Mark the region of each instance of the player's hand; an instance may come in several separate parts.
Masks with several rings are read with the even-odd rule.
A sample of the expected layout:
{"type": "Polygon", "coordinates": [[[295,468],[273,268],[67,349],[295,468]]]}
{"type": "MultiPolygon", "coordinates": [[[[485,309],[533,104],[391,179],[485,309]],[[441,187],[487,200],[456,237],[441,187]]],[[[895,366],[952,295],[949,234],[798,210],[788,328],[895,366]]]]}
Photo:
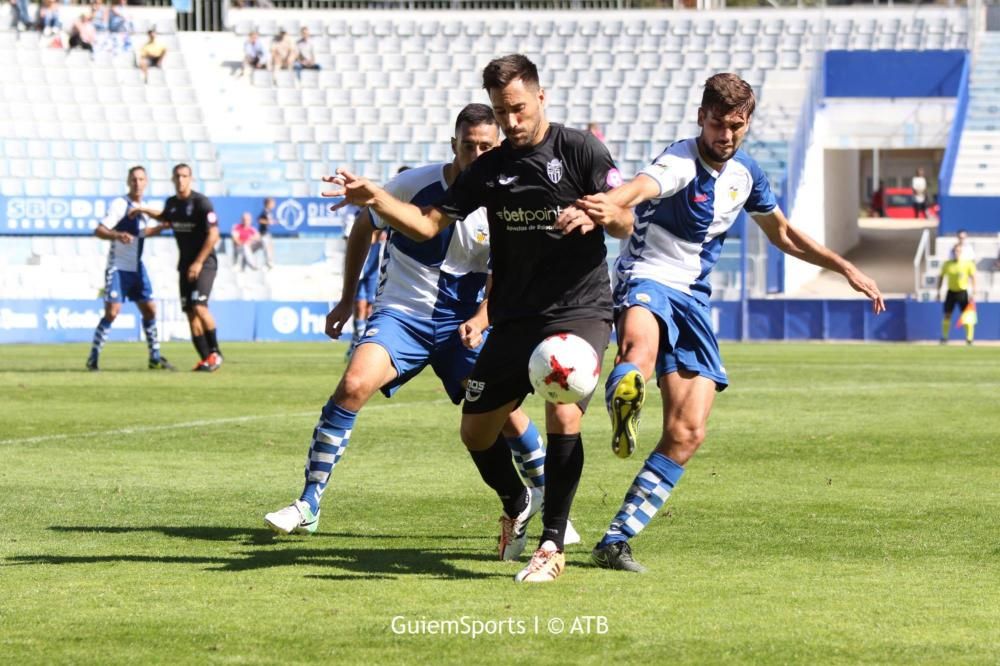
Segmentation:
{"type": "Polygon", "coordinates": [[[354,205],[360,207],[372,205],[380,188],[366,179],[356,176],[345,169],[339,168],[334,176],[323,176],[323,182],[334,184],[334,189],[321,192],[321,197],[343,197],[342,201],[332,206],[330,210],[335,211],[348,205],[354,205]]]}
{"type": "Polygon", "coordinates": [[[578,230],[580,234],[585,234],[596,228],[595,222],[588,216],[586,212],[577,206],[578,203],[564,208],[553,225],[553,229],[562,231],[563,236],[578,230]]]}
{"type": "Polygon", "coordinates": [[[876,315],[884,312],[886,308],[883,297],[874,280],[852,266],[845,274],[845,277],[852,288],[870,298],[873,302],[873,310],[876,315]]]}
{"type": "Polygon", "coordinates": [[[342,299],[328,314],[326,318],[325,331],[326,335],[334,340],[339,339],[343,328],[352,315],[353,307],[353,302],[349,299],[342,299]]]}
{"type": "Polygon", "coordinates": [[[196,261],[189,266],[186,277],[189,282],[195,282],[200,274],[202,267],[202,263],[196,261]]]}
{"type": "Polygon", "coordinates": [[[613,224],[618,220],[622,213],[622,208],[610,200],[606,193],[601,192],[593,195],[587,195],[578,200],[575,205],[587,214],[588,217],[595,223],[602,226],[607,226],[613,224]]]}
{"type": "Polygon", "coordinates": [[[132,208],[126,213],[129,218],[134,218],[140,215],[146,214],[148,212],[145,208],[137,206],[132,208]]]}
{"type": "Polygon", "coordinates": [[[123,244],[128,245],[132,243],[134,239],[132,235],[126,232],[119,232],[115,239],[123,244]]]}
{"type": "Polygon", "coordinates": [[[473,317],[473,318],[461,324],[458,329],[461,342],[468,349],[474,349],[480,346],[483,340],[483,332],[486,327],[479,317],[473,317]]]}

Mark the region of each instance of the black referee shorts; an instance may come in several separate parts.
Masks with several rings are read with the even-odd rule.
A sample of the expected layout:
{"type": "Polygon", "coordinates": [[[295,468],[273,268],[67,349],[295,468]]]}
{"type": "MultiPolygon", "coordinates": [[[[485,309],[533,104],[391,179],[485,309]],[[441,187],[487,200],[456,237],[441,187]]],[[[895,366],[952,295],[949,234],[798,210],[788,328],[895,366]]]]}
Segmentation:
{"type": "MultiPolygon", "coordinates": [[[[537,319],[527,319],[495,325],[486,341],[468,381],[462,412],[470,414],[487,413],[515,400],[519,406],[527,394],[533,392],[528,375],[528,364],[530,356],[534,349],[544,338],[557,333],[571,333],[579,336],[588,342],[602,359],[609,342],[611,329],[611,320],[591,319],[553,322],[537,319]]],[[[586,410],[590,397],[578,403],[582,411],[586,410]]]]}
{"type": "Polygon", "coordinates": [[[197,279],[193,282],[188,281],[187,276],[188,267],[181,267],[179,271],[179,285],[181,305],[183,311],[187,312],[193,305],[207,305],[217,273],[217,265],[207,266],[203,265],[202,269],[197,279]]]}
{"type": "Polygon", "coordinates": [[[949,290],[946,295],[944,306],[944,314],[948,317],[950,317],[957,306],[960,312],[964,310],[968,304],[968,293],[966,290],[954,291],[949,290]]]}

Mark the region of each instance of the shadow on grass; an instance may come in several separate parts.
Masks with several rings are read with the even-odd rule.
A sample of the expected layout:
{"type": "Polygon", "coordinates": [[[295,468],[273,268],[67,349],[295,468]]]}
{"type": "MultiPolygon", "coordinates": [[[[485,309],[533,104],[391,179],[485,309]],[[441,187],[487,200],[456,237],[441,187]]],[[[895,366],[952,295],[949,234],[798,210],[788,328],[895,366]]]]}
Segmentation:
{"type": "Polygon", "coordinates": [[[334,532],[318,532],[312,535],[282,537],[265,528],[234,528],[211,526],[150,526],[146,527],[124,526],[51,526],[47,529],[57,532],[125,534],[145,532],[155,532],[169,537],[208,541],[238,541],[248,545],[277,545],[303,539],[311,541],[331,538],[350,539],[367,539],[380,541],[405,539],[409,540],[424,539],[439,541],[464,541],[477,542],[483,540],[482,536],[464,536],[445,534],[417,534],[413,533],[401,534],[334,532]]]}
{"type": "MultiPolygon", "coordinates": [[[[78,527],[52,526],[52,531],[120,534],[127,533],[156,532],[172,537],[219,542],[235,540],[251,549],[229,556],[169,555],[103,555],[83,556],[61,555],[25,555],[6,558],[6,566],[42,564],[59,565],[118,563],[204,565],[208,570],[238,572],[299,565],[334,568],[341,571],[332,575],[308,574],[310,578],[330,580],[394,579],[403,576],[428,576],[441,579],[483,579],[508,577],[506,573],[482,572],[461,568],[455,563],[494,562],[496,557],[492,549],[481,545],[468,548],[437,549],[411,548],[303,548],[304,538],[275,539],[270,530],[211,527],[78,527]]],[[[346,538],[370,539],[381,542],[386,536],[341,533],[319,535],[346,538]]],[[[429,534],[427,538],[478,541],[482,538],[429,534]]],[[[389,535],[390,539],[421,538],[417,536],[389,535]]],[[[324,543],[314,535],[307,540],[315,544],[324,543]]]]}

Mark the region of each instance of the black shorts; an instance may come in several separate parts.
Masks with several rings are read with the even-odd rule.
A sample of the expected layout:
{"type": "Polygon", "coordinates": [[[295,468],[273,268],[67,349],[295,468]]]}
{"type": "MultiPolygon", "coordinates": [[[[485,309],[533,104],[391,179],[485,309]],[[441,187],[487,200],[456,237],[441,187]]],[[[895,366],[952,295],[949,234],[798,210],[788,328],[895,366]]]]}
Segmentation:
{"type": "MultiPolygon", "coordinates": [[[[553,322],[537,319],[519,320],[494,326],[486,341],[468,381],[462,412],[470,414],[490,412],[512,401],[519,405],[526,395],[533,392],[528,375],[528,364],[530,356],[536,346],[545,338],[556,333],[569,332],[579,336],[592,345],[601,360],[610,340],[611,318],[607,320],[593,319],[553,322]]],[[[578,403],[582,411],[586,410],[590,397],[578,403]]]]}
{"type": "Polygon", "coordinates": [[[946,295],[944,306],[944,314],[949,317],[951,317],[956,305],[961,313],[968,305],[968,292],[964,290],[958,291],[951,291],[949,290],[946,295]]]}
{"type": "Polygon", "coordinates": [[[217,271],[217,266],[203,266],[197,279],[193,282],[188,281],[187,276],[188,267],[182,266],[179,270],[179,282],[181,306],[182,310],[187,311],[192,305],[207,305],[215,279],[217,271]]]}

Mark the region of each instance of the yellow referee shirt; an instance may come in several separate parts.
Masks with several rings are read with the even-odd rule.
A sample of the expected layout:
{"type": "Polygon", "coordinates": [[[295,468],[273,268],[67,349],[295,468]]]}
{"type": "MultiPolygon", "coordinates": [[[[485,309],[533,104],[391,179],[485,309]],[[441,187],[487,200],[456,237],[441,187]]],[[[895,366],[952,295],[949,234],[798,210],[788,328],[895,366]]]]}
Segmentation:
{"type": "Polygon", "coordinates": [[[973,261],[952,259],[945,262],[942,267],[941,276],[947,280],[947,287],[949,291],[964,291],[968,290],[971,278],[975,273],[975,265],[973,261]]]}

